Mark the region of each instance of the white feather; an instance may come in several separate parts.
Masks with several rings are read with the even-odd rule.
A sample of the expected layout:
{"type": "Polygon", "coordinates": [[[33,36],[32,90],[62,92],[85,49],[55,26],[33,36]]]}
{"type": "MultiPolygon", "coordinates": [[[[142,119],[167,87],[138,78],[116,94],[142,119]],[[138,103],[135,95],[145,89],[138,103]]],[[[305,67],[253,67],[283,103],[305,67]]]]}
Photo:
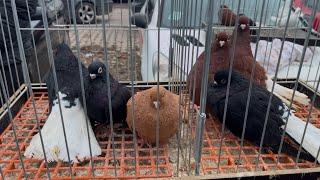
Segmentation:
{"type": "MultiPolygon", "coordinates": [[[[78,160],[82,160],[90,157],[89,143],[88,140],[86,124],[86,117],[83,109],[79,100],[80,99],[75,99],[76,106],[69,108],[64,107],[69,105],[68,101],[61,99],[66,96],[66,95],[59,92],[60,99],[62,112],[64,123],[70,158],[72,162],[78,162],[78,160]]],[[[68,161],[67,151],[66,146],[62,125],[61,117],[58,102],[56,98],[50,114],[47,119],[45,124],[41,130],[42,135],[47,159],[49,162],[61,160],[62,161],[68,161]]],[[[40,136],[38,132],[32,139],[24,154],[28,158],[44,159],[43,150],[41,145],[40,136]]],[[[90,123],[88,123],[92,153],[93,156],[97,156],[101,154],[101,149],[96,139],[92,129],[90,123]]]]}
{"type": "MultiPolygon", "coordinates": [[[[291,11],[290,2],[290,0],[285,0],[283,5],[279,8],[278,16],[273,16],[269,19],[271,19],[271,21],[275,22],[278,26],[282,27],[286,26],[287,19],[289,14],[289,11],[291,11]]],[[[299,17],[302,16],[301,10],[302,9],[298,8],[293,12],[291,12],[291,14],[289,18],[289,21],[288,26],[291,27],[295,27],[299,21],[299,17]]]]}
{"type": "MultiPolygon", "coordinates": [[[[307,127],[303,143],[302,142],[302,147],[308,152],[315,158],[317,157],[317,154],[320,147],[320,140],[319,142],[320,136],[320,130],[310,123],[309,123],[307,127]]],[[[286,131],[287,134],[291,136],[294,140],[300,144],[302,139],[304,130],[307,123],[303,121],[292,113],[290,113],[288,120],[286,131]]],[[[320,157],[318,157],[316,161],[320,162],[320,157]]],[[[284,117],[288,116],[286,112],[283,117],[284,117]]]]}
{"type": "MultiPolygon", "coordinates": [[[[274,93],[275,95],[282,99],[283,98],[288,99],[286,100],[291,100],[293,94],[293,90],[280,85],[276,83],[275,82],[274,93]]],[[[295,94],[293,101],[294,99],[294,101],[304,105],[309,105],[310,102],[310,98],[306,95],[300,92],[296,91],[295,94]]],[[[267,80],[266,81],[267,90],[271,92],[273,84],[273,82],[270,76],[269,75],[267,80]]]]}

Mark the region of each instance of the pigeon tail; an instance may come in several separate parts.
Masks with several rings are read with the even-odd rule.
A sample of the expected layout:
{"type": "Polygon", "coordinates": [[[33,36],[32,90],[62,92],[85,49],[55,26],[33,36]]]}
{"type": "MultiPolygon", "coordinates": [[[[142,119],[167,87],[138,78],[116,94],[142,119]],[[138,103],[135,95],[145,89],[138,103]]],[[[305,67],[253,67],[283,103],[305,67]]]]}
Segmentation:
{"type": "MultiPolygon", "coordinates": [[[[77,162],[85,159],[90,157],[90,152],[88,138],[87,134],[86,117],[80,102],[78,98],[75,101],[76,106],[72,106],[71,108],[65,108],[71,104],[68,101],[63,99],[66,95],[59,92],[59,95],[61,104],[63,120],[65,128],[66,138],[64,135],[62,125],[61,116],[57,98],[53,103],[52,111],[48,117],[45,124],[41,130],[46,156],[49,162],[61,160],[67,162],[68,160],[68,155],[65,141],[65,137],[67,140],[69,153],[71,162],[77,162]]],[[[43,159],[44,155],[41,140],[38,132],[32,139],[24,154],[26,157],[30,158],[43,159]]],[[[96,139],[92,129],[90,123],[88,123],[90,140],[91,144],[91,148],[92,156],[97,156],[101,154],[101,149],[96,139]]]]}

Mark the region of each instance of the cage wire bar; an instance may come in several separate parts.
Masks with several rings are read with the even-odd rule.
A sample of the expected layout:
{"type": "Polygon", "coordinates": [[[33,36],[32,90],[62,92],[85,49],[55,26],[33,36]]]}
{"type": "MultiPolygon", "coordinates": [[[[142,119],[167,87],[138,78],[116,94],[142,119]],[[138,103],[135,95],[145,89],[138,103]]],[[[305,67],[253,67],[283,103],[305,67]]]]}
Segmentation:
{"type": "MultiPolygon", "coordinates": [[[[33,96],[33,91],[31,85],[30,76],[28,71],[27,64],[24,53],[23,45],[22,44],[21,33],[19,30],[20,26],[19,25],[17,11],[15,10],[13,13],[15,24],[17,28],[16,29],[16,33],[18,38],[18,43],[20,55],[20,59],[21,58],[24,71],[23,71],[26,84],[27,84],[28,91],[32,99],[32,106],[34,110],[35,113],[36,125],[39,132],[40,139],[44,156],[45,166],[46,164],[47,175],[50,180],[51,178],[48,163],[44,146],[42,133],[41,132],[40,123],[37,112],[35,100],[33,96]],[[21,41],[19,41],[20,38],[21,41]]],[[[28,2],[26,1],[27,8],[28,14],[28,18],[30,22],[30,27],[31,25],[31,20],[28,2]]],[[[12,52],[14,51],[13,50],[12,41],[10,31],[8,26],[8,30],[12,52]]],[[[39,68],[39,66],[37,57],[36,56],[36,61],[38,73],[40,73],[39,68]]],[[[11,4],[13,9],[16,9],[15,3],[12,0],[11,4]]],[[[32,38],[34,47],[35,47],[34,40],[34,36],[32,33],[32,38]]],[[[13,54],[14,62],[16,67],[16,65],[14,53],[13,54]]],[[[6,20],[7,18],[7,12],[5,7],[6,20]]],[[[20,85],[20,82],[17,74],[18,81],[20,85]]],[[[20,153],[19,154],[21,159],[22,159],[22,157],[20,153]]],[[[39,81],[41,82],[40,78],[40,74],[39,77],[39,81]]],[[[36,48],[35,50],[35,55],[36,53],[36,48]]],[[[33,32],[31,29],[31,33],[33,32]]],[[[16,71],[18,73],[17,68],[16,71]]],[[[27,178],[26,173],[25,176],[27,178]]],[[[5,3],[4,0],[3,3],[5,3]]],[[[14,126],[13,123],[12,126],[14,126]]]]}
{"type": "Polygon", "coordinates": [[[230,92],[231,80],[231,76],[234,62],[235,56],[236,45],[237,35],[238,32],[237,29],[239,25],[239,16],[241,0],[238,1],[236,20],[234,21],[236,21],[234,29],[234,34],[232,48],[232,53],[231,60],[229,64],[229,71],[227,87],[226,95],[226,99],[224,107],[223,117],[222,126],[222,133],[220,141],[219,149],[218,166],[217,170],[217,174],[219,173],[219,169],[221,160],[221,154],[223,139],[225,129],[225,125],[227,113],[228,104],[230,92]]]}
{"type": "MultiPolygon", "coordinates": [[[[192,84],[191,82],[191,85],[190,89],[193,89],[191,106],[192,107],[194,106],[195,94],[195,87],[197,86],[195,86],[197,74],[196,72],[194,79],[192,84]],[[192,85],[193,83],[193,87],[192,85]]],[[[192,147],[192,143],[190,143],[189,160],[189,165],[188,163],[189,169],[190,172],[191,159],[192,147]]],[[[199,26],[197,39],[200,39],[200,30],[201,30],[200,26],[199,26]]],[[[202,0],[201,0],[200,7],[200,11],[198,12],[202,12],[203,2],[202,0]]],[[[196,55],[197,58],[199,54],[199,46],[197,46],[196,55]]],[[[199,22],[202,22],[202,16],[199,16],[199,22]]],[[[195,28],[194,30],[194,36],[195,34],[195,28]]],[[[190,119],[189,122],[191,121],[190,119]]],[[[193,58],[193,55],[192,56],[193,58]]],[[[189,116],[190,118],[190,115],[189,116]]]]}
{"type": "MultiPolygon", "coordinates": [[[[55,65],[54,61],[53,52],[51,44],[51,37],[49,33],[48,26],[47,15],[45,7],[45,1],[43,0],[41,0],[42,13],[43,23],[44,21],[45,36],[48,49],[48,51],[49,61],[52,68],[54,81],[55,91],[58,101],[59,111],[61,119],[62,126],[65,144],[66,146],[67,156],[69,164],[69,170],[71,175],[71,179],[75,178],[73,176],[71,162],[70,156],[68,143],[66,135],[65,125],[62,111],[60,98],[59,91],[58,83],[57,78],[55,65]]],[[[22,45],[20,51],[24,52],[22,51],[22,45]]],[[[15,4],[14,2],[11,4],[15,4]]]]}
{"type": "Polygon", "coordinates": [[[205,57],[206,55],[204,66],[203,64],[204,73],[202,77],[201,86],[201,92],[200,97],[201,97],[199,117],[200,121],[199,123],[199,127],[197,128],[196,147],[195,160],[196,158],[196,164],[195,175],[199,175],[200,171],[200,167],[201,151],[203,132],[206,118],[205,110],[206,104],[206,99],[207,93],[206,89],[208,85],[208,76],[210,60],[210,54],[211,54],[209,50],[211,49],[211,40],[213,36],[212,28],[213,26],[213,9],[214,5],[213,1],[209,1],[209,11],[208,9],[209,16],[208,22],[207,33],[208,33],[206,38],[205,49],[205,57]]]}
{"type": "MultiPolygon", "coordinates": [[[[9,63],[9,57],[8,52],[7,48],[8,49],[6,44],[4,44],[5,52],[7,60],[8,65],[9,63]]],[[[0,24],[1,25],[2,37],[4,41],[6,39],[5,36],[2,21],[0,24]]],[[[11,79],[13,79],[11,67],[9,65],[9,75],[11,79]]],[[[14,85],[13,84],[13,80],[10,85],[12,86],[13,91],[15,91],[14,85]]],[[[10,36],[12,34],[9,34],[9,38],[10,36]]],[[[0,18],[2,18],[1,16],[0,14],[0,18]]],[[[5,72],[4,70],[3,72],[5,72]]]]}
{"type": "MultiPolygon", "coordinates": [[[[306,53],[307,45],[309,41],[311,34],[312,29],[312,25],[310,22],[308,29],[308,33],[306,38],[305,43],[302,54],[301,61],[299,67],[298,76],[297,74],[297,78],[298,80],[300,76],[303,63],[303,59],[304,59],[306,53]]],[[[309,123],[310,117],[308,116],[307,122],[305,127],[304,130],[303,136],[300,144],[299,147],[298,153],[296,159],[296,164],[297,164],[299,159],[302,148],[302,143],[303,143],[307,128],[309,123]]],[[[292,103],[293,101],[293,99],[297,89],[298,84],[296,81],[293,94],[291,100],[292,103]]],[[[316,8],[314,8],[312,12],[312,14],[311,23],[315,18],[316,12],[316,8]]],[[[314,0],[313,3],[317,8],[318,4],[319,1],[314,0]]],[[[312,107],[311,105],[310,112],[312,111],[312,107]]],[[[280,149],[279,147],[279,152],[281,152],[280,149]]]]}
{"type": "MultiPolygon", "coordinates": [[[[132,113],[133,121],[133,128],[132,126],[133,132],[134,149],[135,157],[135,164],[134,162],[135,169],[135,173],[137,173],[137,160],[136,156],[137,152],[137,142],[136,129],[135,120],[136,122],[135,115],[135,103],[134,105],[135,100],[134,96],[135,92],[134,88],[135,74],[134,68],[135,60],[135,56],[133,56],[132,45],[132,31],[131,23],[130,23],[129,24],[129,42],[130,56],[129,56],[131,64],[131,79],[130,77],[131,82],[131,86],[132,102],[132,112],[128,112],[131,113],[132,113]]],[[[129,10],[130,8],[131,10],[132,3],[131,5],[131,1],[128,1],[129,10]]],[[[129,23],[130,21],[131,13],[131,11],[129,11],[129,23]]],[[[122,19],[121,22],[122,24],[122,19]]]]}
{"type": "MultiPolygon", "coordinates": [[[[177,176],[179,176],[179,172],[180,162],[180,156],[183,154],[181,146],[181,132],[183,129],[181,125],[181,117],[181,105],[179,105],[179,111],[178,129],[177,140],[178,145],[177,158],[178,156],[177,163],[177,176]]],[[[181,35],[183,38],[186,30],[185,23],[186,25],[187,13],[183,13],[182,20],[181,22],[180,20],[181,25],[179,26],[181,27],[179,35],[181,35]]],[[[181,99],[182,87],[181,83],[183,80],[183,74],[181,70],[179,73],[179,78],[177,87],[178,89],[179,100],[179,104],[181,104],[181,99]]],[[[185,58],[184,54],[186,47],[181,47],[179,53],[180,59],[177,60],[180,61],[181,68],[183,69],[185,65],[183,62],[184,58],[185,58]]],[[[188,1],[183,1],[182,5],[181,3],[181,8],[182,12],[186,12],[188,3],[188,1]]],[[[160,41],[160,39],[157,40],[160,41]]]]}
{"type": "MultiPolygon", "coordinates": [[[[78,64],[80,80],[81,92],[81,94],[83,102],[82,102],[85,114],[86,120],[86,128],[87,132],[89,149],[91,166],[92,175],[95,176],[94,173],[94,167],[92,155],[92,150],[90,137],[89,128],[89,122],[87,110],[86,98],[84,86],[84,80],[82,68],[81,60],[78,58],[78,64]]],[[[79,40],[78,33],[76,25],[76,23],[72,23],[74,24],[74,29],[76,36],[76,40],[78,57],[80,56],[79,40]]],[[[76,22],[75,11],[75,4],[74,0],[71,1],[72,10],[73,22],[76,22]]],[[[109,98],[110,100],[110,95],[109,91],[110,84],[108,84],[109,81],[110,83],[109,77],[107,74],[108,93],[109,98]]],[[[112,113],[110,110],[110,120],[112,124],[112,113]]],[[[72,174],[72,170],[70,165],[71,172],[72,174]]],[[[109,105],[109,110],[111,109],[109,105]]],[[[108,66],[105,67],[108,69],[108,66]]],[[[111,128],[113,131],[112,125],[111,128]]],[[[74,175],[70,176],[73,177],[73,176],[74,175]]],[[[50,38],[49,41],[50,43],[50,38]]]]}
{"type": "MultiPolygon", "coordinates": [[[[8,107],[8,112],[11,123],[13,128],[12,128],[14,136],[16,148],[18,151],[20,158],[20,160],[19,158],[22,168],[22,169],[25,175],[26,175],[26,171],[25,170],[24,165],[21,154],[21,151],[19,147],[19,143],[17,137],[16,131],[13,120],[13,116],[10,107],[10,103],[8,94],[9,94],[7,90],[8,90],[8,86],[6,81],[2,75],[0,72],[1,88],[5,98],[7,109],[8,107]]],[[[2,60],[2,55],[1,58],[2,60]]],[[[3,69],[3,66],[2,67],[3,69]]]]}
{"type": "MultiPolygon", "coordinates": [[[[248,95],[246,105],[244,120],[242,133],[241,136],[241,141],[239,153],[238,157],[238,161],[241,162],[241,154],[243,147],[244,142],[244,138],[246,126],[248,116],[249,106],[251,99],[251,93],[253,82],[253,77],[254,77],[257,60],[256,61],[257,56],[258,48],[260,37],[260,33],[257,34],[257,39],[256,48],[254,54],[254,62],[252,66],[249,85],[248,95]]],[[[260,22],[262,22],[263,14],[263,12],[262,11],[260,18],[260,22]]],[[[240,163],[238,163],[236,168],[236,172],[238,172],[239,167],[240,163]]],[[[262,31],[261,30],[261,25],[260,23],[258,32],[262,31]]],[[[263,1],[262,9],[264,9],[265,1],[263,1]]],[[[223,144],[219,145],[222,146],[222,145],[223,144]]]]}
{"type": "MultiPolygon", "coordinates": [[[[93,22],[77,24],[75,0],[67,1],[67,17],[71,24],[64,24],[57,21],[54,27],[50,27],[48,20],[45,0],[40,0],[42,19],[45,27],[37,28],[31,26],[31,18],[29,6],[26,0],[30,28],[20,27],[15,1],[11,1],[20,55],[14,54],[13,43],[9,28],[4,26],[0,20],[2,36],[5,41],[4,28],[8,28],[12,57],[19,56],[22,61],[23,80],[19,79],[17,65],[14,60],[15,73],[9,68],[11,83],[7,83],[2,57],[5,56],[9,61],[10,51],[5,42],[5,54],[0,54],[2,67],[0,75],[1,83],[0,100],[8,112],[16,146],[18,151],[20,164],[24,175],[19,177],[28,179],[28,170],[25,166],[25,160],[16,131],[15,115],[12,111],[10,97],[8,89],[11,85],[15,93],[18,89],[13,86],[13,80],[15,75],[20,85],[26,85],[30,105],[32,106],[37,130],[40,136],[47,178],[56,178],[47,161],[41,131],[42,120],[38,116],[36,92],[31,81],[25,52],[22,41],[21,31],[31,31],[32,44],[35,56],[37,76],[40,83],[40,87],[44,87],[40,73],[40,68],[37,48],[33,32],[37,30],[44,31],[47,48],[48,60],[53,70],[56,94],[59,90],[54,61],[52,32],[58,32],[58,41],[69,41],[70,46],[74,43],[73,50],[78,58],[78,64],[84,112],[87,116],[87,108],[85,91],[81,65],[83,55],[81,43],[82,39],[80,31],[86,31],[89,39],[88,47],[92,51],[98,51],[93,38],[96,31],[102,34],[102,61],[107,68],[107,84],[111,138],[109,149],[108,159],[113,160],[114,177],[125,178],[144,177],[139,172],[141,168],[139,154],[142,149],[138,146],[140,142],[135,131],[135,117],[134,94],[138,92],[136,84],[140,81],[137,77],[137,64],[140,60],[135,56],[138,49],[136,45],[136,36],[137,27],[131,24],[131,17],[135,11],[134,1],[128,1],[125,7],[120,0],[120,25],[112,24],[110,18],[116,15],[110,14],[108,6],[108,21],[103,14],[100,26],[97,17],[93,22]],[[127,48],[128,62],[124,64],[128,66],[129,87],[132,97],[132,111],[133,123],[132,142],[133,140],[134,161],[133,166],[126,166],[120,163],[121,157],[117,157],[117,148],[119,135],[117,129],[113,126],[114,118],[112,113],[109,71],[115,70],[110,67],[116,67],[116,77],[120,79],[118,67],[122,65],[119,56],[116,57],[116,65],[112,66],[110,44],[110,29],[114,35],[115,43],[120,33],[127,34],[127,48]],[[134,175],[128,177],[123,174],[122,169],[134,169],[134,175]],[[124,8],[128,8],[128,26],[124,21],[124,8]],[[70,33],[74,33],[74,39],[70,40],[70,33]]],[[[169,164],[174,171],[171,176],[181,177],[183,173],[181,169],[186,164],[187,174],[190,178],[194,171],[195,175],[207,175],[204,170],[202,159],[203,149],[207,127],[213,120],[207,115],[206,108],[209,66],[211,57],[211,41],[217,32],[235,30],[233,41],[236,42],[238,21],[241,11],[251,5],[245,0],[231,1],[231,7],[236,10],[236,27],[217,26],[213,21],[216,6],[224,4],[227,0],[216,2],[211,0],[207,1],[209,7],[203,7],[205,0],[171,0],[170,13],[171,17],[169,32],[168,82],[169,90],[179,95],[179,120],[178,132],[175,138],[177,142],[176,161],[175,168],[173,163],[169,164]],[[202,67],[204,72],[201,78],[201,97],[200,107],[196,114],[196,119],[193,115],[195,97],[196,75],[189,87],[182,85],[186,80],[185,74],[192,66],[201,53],[205,53],[205,62],[202,67]],[[201,31],[206,30],[204,51],[200,50],[199,46],[181,46],[174,35],[183,37],[190,36],[194,37],[190,44],[195,44],[196,38],[200,43],[201,31]],[[202,24],[206,23],[205,28],[201,25],[192,29],[187,27],[198,21],[202,24]],[[172,21],[178,16],[177,12],[182,12],[181,21],[172,21]],[[204,8],[208,17],[203,19],[202,14],[204,8]],[[182,146],[186,138],[188,141],[186,146],[182,146]],[[191,161],[195,160],[195,167],[191,161]],[[191,93],[188,89],[194,89],[191,93]],[[187,101],[184,96],[188,96],[187,101]]],[[[253,3],[253,21],[259,20],[258,27],[249,27],[257,31],[256,40],[252,73],[256,67],[259,44],[262,34],[262,30],[268,30],[267,36],[271,38],[278,28],[284,31],[281,37],[281,46],[275,73],[275,79],[277,79],[278,72],[286,38],[288,37],[287,31],[294,30],[293,42],[296,42],[298,30],[303,29],[307,31],[297,74],[290,103],[289,109],[293,108],[295,94],[298,89],[299,79],[302,72],[303,61],[305,57],[312,31],[312,24],[302,28],[298,27],[298,21],[293,27],[289,27],[289,20],[291,16],[291,11],[289,11],[285,27],[263,26],[263,22],[267,25],[267,17],[273,12],[267,11],[269,7],[275,6],[271,0],[253,3]]],[[[158,25],[155,30],[158,37],[148,37],[150,33],[146,33],[144,44],[153,43],[152,39],[157,39],[156,54],[157,62],[155,84],[157,88],[157,100],[159,104],[160,70],[161,65],[160,58],[162,46],[161,42],[163,27],[161,27],[163,14],[161,14],[165,1],[155,0],[158,11],[157,17],[158,25]]],[[[231,71],[228,78],[228,85],[221,129],[216,133],[220,133],[218,149],[213,150],[218,153],[217,160],[216,174],[223,174],[221,162],[223,157],[224,139],[227,130],[225,125],[231,77],[231,71]]],[[[157,105],[156,145],[151,149],[156,151],[151,161],[154,161],[154,177],[160,177],[164,176],[161,170],[163,166],[161,159],[163,159],[162,148],[159,143],[160,130],[159,125],[160,109],[157,105]]],[[[307,107],[306,125],[295,162],[297,166],[305,135],[308,126],[311,122],[314,106],[317,96],[320,79],[314,81],[316,86],[312,96],[311,105],[307,107]]],[[[239,153],[235,155],[235,159],[241,160],[246,141],[244,137],[252,89],[254,73],[250,77],[250,82],[242,134],[239,140],[239,153]]],[[[258,172],[259,163],[262,156],[262,147],[275,84],[274,80],[269,99],[262,137],[256,158],[257,158],[254,172],[258,172]]],[[[86,127],[90,152],[90,167],[88,171],[92,178],[96,178],[96,158],[92,156],[88,117],[87,118],[86,127]]],[[[68,151],[68,143],[64,123],[64,119],[59,98],[58,97],[61,121],[63,129],[65,145],[68,151]]],[[[68,169],[71,179],[76,179],[75,170],[68,153],[68,169]]],[[[285,138],[285,131],[283,132],[278,152],[276,165],[280,164],[281,151],[285,138]]],[[[233,43],[230,58],[230,66],[229,70],[233,70],[233,63],[237,44],[233,43]]],[[[97,15],[97,8],[101,8],[101,12],[105,12],[105,6],[97,7],[96,2],[104,3],[104,0],[94,0],[94,14],[97,15]]],[[[266,46],[264,61],[269,64],[272,45],[269,52],[266,46]]],[[[312,10],[312,21],[314,20],[318,1],[313,0],[315,6],[312,10]]],[[[285,7],[280,8],[280,0],[277,6],[277,15],[284,13],[285,7]]],[[[3,180],[6,176],[6,170],[0,166],[0,173],[3,180]]],[[[289,113],[286,118],[284,131],[288,125],[289,113]]],[[[240,164],[236,164],[236,173],[240,172],[240,164]]],[[[147,4],[145,12],[153,11],[147,4]]],[[[144,82],[149,86],[153,83],[148,79],[144,82]]],[[[5,7],[5,17],[7,22],[9,18],[5,7]]],[[[88,59],[92,62],[95,58],[91,55],[88,59]]],[[[79,5],[83,5],[85,1],[81,0],[79,5]]],[[[294,0],[290,0],[290,7],[292,6],[294,0]]],[[[59,19],[58,14],[54,14],[55,18],[59,19]]],[[[295,45],[294,43],[291,52],[291,57],[295,45]]],[[[146,54],[152,53],[147,49],[146,54]]],[[[276,23],[281,19],[277,17],[276,23]]],[[[151,30],[145,29],[145,33],[151,30]]],[[[311,72],[309,70],[307,80],[311,72]]],[[[167,145],[163,149],[169,149],[167,145]]],[[[316,159],[313,165],[317,165],[316,159]]],[[[154,63],[151,59],[149,63],[154,63]]],[[[319,71],[320,63],[317,72],[319,71]]]]}
{"type": "MultiPolygon", "coordinates": [[[[297,79],[299,79],[303,63],[303,59],[304,59],[307,47],[310,37],[312,29],[312,25],[310,24],[308,28],[308,33],[305,42],[304,46],[300,63],[298,72],[297,79]]],[[[297,165],[299,158],[300,153],[302,149],[302,148],[301,144],[303,143],[307,127],[309,122],[312,109],[313,106],[310,106],[310,115],[308,115],[306,126],[305,125],[303,136],[301,142],[300,146],[299,144],[299,149],[295,162],[297,165]]],[[[278,158],[277,163],[279,163],[279,159],[282,147],[284,141],[285,131],[287,127],[289,114],[288,114],[286,118],[286,121],[283,134],[282,137],[278,153],[278,158]]],[[[297,90],[298,82],[297,80],[295,83],[293,94],[290,102],[289,109],[291,109],[293,102],[294,96],[297,90]]],[[[316,12],[316,8],[314,8],[312,12],[312,22],[313,20],[316,12]]],[[[316,93],[314,93],[314,95],[312,99],[312,103],[310,104],[314,104],[315,99],[315,95],[316,93]]],[[[313,4],[317,4],[314,6],[317,6],[318,2],[314,1],[313,0],[313,4]]],[[[316,92],[318,91],[318,85],[315,91],[316,92]]],[[[292,11],[289,11],[289,15],[288,15],[290,18],[290,12],[292,11]]],[[[291,1],[291,6],[293,2],[294,1],[291,1]]],[[[316,42],[318,40],[317,38],[316,42]]],[[[287,23],[288,25],[288,20],[287,23]]],[[[280,57],[279,60],[280,62],[280,57]]],[[[283,10],[282,11],[283,13],[283,10]]],[[[309,77],[309,74],[308,75],[309,77]]]]}

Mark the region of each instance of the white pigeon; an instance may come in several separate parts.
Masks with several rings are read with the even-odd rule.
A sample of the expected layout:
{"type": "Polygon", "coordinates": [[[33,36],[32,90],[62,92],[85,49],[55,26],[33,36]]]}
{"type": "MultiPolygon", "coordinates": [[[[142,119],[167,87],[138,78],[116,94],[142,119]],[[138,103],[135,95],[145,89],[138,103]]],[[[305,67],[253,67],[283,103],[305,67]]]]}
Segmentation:
{"type": "MultiPolygon", "coordinates": [[[[62,99],[67,96],[59,92],[61,106],[65,129],[66,137],[68,144],[69,153],[71,162],[77,162],[85,159],[90,158],[90,153],[88,136],[86,122],[86,117],[83,109],[79,99],[75,99],[75,105],[70,108],[65,107],[70,105],[69,101],[62,99]]],[[[46,155],[48,162],[57,161],[61,161],[68,162],[68,158],[66,145],[62,125],[61,116],[59,108],[58,99],[55,99],[53,104],[51,112],[46,121],[45,124],[41,130],[46,155]]],[[[28,158],[44,159],[44,155],[43,151],[40,136],[38,132],[32,139],[24,154],[28,158]]],[[[92,156],[97,156],[101,154],[101,149],[96,139],[90,124],[88,121],[90,141],[91,143],[92,156]]]]}

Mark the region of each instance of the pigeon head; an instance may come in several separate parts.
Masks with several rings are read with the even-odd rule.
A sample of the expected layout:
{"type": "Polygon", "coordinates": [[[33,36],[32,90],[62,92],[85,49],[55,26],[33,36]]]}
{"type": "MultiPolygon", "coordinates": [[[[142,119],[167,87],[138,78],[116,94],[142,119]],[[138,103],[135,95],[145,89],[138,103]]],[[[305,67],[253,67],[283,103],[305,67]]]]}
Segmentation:
{"type": "Polygon", "coordinates": [[[243,15],[244,16],[240,16],[239,19],[239,24],[238,24],[241,31],[243,31],[249,29],[249,18],[243,15]]]}
{"type": "Polygon", "coordinates": [[[72,67],[78,67],[78,60],[71,50],[68,45],[64,43],[61,43],[57,45],[54,51],[54,60],[56,68],[57,69],[59,70],[64,69],[72,69],[72,67]]]}
{"type": "Polygon", "coordinates": [[[157,87],[155,87],[150,89],[150,95],[151,105],[154,105],[155,109],[156,108],[163,106],[163,97],[164,97],[166,93],[166,89],[164,87],[160,86],[159,85],[159,92],[157,87]],[[158,98],[159,96],[159,100],[158,98]]]}
{"type": "MultiPolygon", "coordinates": [[[[217,86],[227,86],[229,75],[229,70],[220,70],[215,73],[214,80],[217,86]]],[[[231,86],[235,84],[247,84],[248,82],[248,80],[242,75],[236,71],[234,70],[232,70],[230,85],[231,83],[231,86]]]]}
{"type": "Polygon", "coordinates": [[[249,83],[247,79],[245,79],[242,75],[237,72],[236,73],[233,69],[231,76],[230,85],[228,88],[229,70],[230,69],[225,70],[220,70],[215,73],[214,77],[214,81],[211,81],[209,85],[208,92],[208,102],[212,105],[216,103],[222,99],[226,98],[226,92],[229,87],[229,94],[232,95],[240,90],[244,89],[249,87],[249,83]]]}
{"type": "Polygon", "coordinates": [[[93,61],[89,66],[88,69],[91,80],[93,80],[99,77],[104,77],[106,72],[106,66],[101,61],[97,60],[93,61]]]}
{"type": "Polygon", "coordinates": [[[217,86],[218,85],[223,86],[227,85],[229,75],[229,71],[227,70],[223,70],[221,71],[217,71],[219,72],[215,73],[214,80],[217,86]]]}
{"type": "Polygon", "coordinates": [[[220,7],[221,9],[224,8],[229,9],[229,7],[225,5],[221,5],[220,7]]]}
{"type": "Polygon", "coordinates": [[[221,32],[217,34],[216,39],[217,43],[218,42],[217,46],[218,44],[218,47],[222,48],[223,47],[227,44],[229,36],[228,35],[226,32],[221,32]]]}

